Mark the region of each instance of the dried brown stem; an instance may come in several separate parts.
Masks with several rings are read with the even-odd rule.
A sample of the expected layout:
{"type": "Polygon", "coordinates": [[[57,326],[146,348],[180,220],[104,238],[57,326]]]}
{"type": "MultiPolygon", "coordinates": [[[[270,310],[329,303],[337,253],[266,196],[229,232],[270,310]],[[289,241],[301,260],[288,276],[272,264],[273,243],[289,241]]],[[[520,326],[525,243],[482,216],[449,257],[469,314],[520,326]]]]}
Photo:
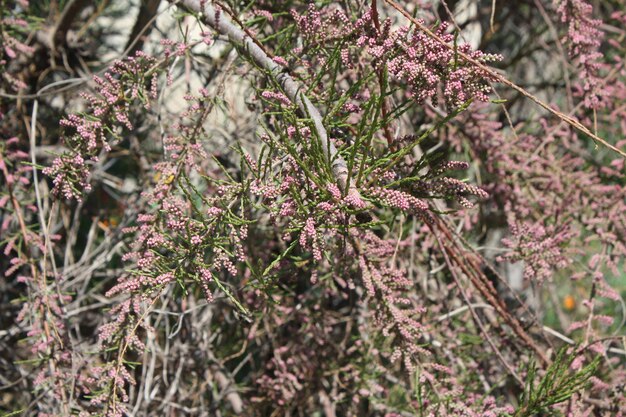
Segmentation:
{"type": "MultiPolygon", "coordinates": [[[[459,290],[475,322],[488,343],[500,361],[511,375],[515,378],[520,385],[523,385],[523,380],[515,371],[512,365],[508,363],[490,336],[490,334],[482,323],[473,305],[461,287],[461,283],[460,279],[457,275],[455,268],[452,261],[453,260],[456,265],[471,279],[471,277],[463,266],[463,263],[459,264],[457,259],[455,259],[453,251],[443,243],[437,233],[433,233],[444,258],[445,262],[449,269],[456,283],[459,287],[459,290]]],[[[484,293],[479,286],[479,291],[484,297],[484,293]]]]}
{"type": "Polygon", "coordinates": [[[549,365],[550,361],[543,349],[541,349],[523,327],[517,318],[511,315],[499,297],[497,292],[493,285],[480,269],[479,262],[473,254],[467,252],[463,252],[456,244],[456,240],[446,225],[441,220],[437,220],[435,224],[431,226],[431,229],[438,240],[438,232],[443,233],[446,242],[452,243],[452,247],[444,245],[441,250],[445,252],[444,256],[449,256],[456,266],[462,270],[465,275],[469,278],[473,285],[506,323],[528,348],[532,349],[539,358],[543,365],[549,365]]]}

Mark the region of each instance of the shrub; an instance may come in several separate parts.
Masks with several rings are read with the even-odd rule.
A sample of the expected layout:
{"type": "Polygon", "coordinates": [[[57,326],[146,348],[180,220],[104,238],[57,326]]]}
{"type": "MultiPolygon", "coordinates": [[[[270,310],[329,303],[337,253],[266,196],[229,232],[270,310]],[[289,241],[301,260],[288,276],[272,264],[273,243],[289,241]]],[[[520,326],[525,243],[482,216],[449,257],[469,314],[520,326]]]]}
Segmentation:
{"type": "Polygon", "coordinates": [[[615,1],[496,2],[320,1],[143,1],[138,9],[124,2],[0,0],[0,152],[3,273],[1,350],[3,395],[0,406],[8,415],[399,415],[439,416],[622,415],[624,411],[624,263],[626,235],[625,125],[624,6],[615,1]]]}

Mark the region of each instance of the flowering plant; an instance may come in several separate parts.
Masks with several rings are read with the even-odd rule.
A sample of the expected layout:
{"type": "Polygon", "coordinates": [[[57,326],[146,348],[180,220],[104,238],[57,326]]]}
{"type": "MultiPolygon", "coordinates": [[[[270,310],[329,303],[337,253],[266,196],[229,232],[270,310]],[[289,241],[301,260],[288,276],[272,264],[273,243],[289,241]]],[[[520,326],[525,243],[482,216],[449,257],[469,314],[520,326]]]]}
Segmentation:
{"type": "Polygon", "coordinates": [[[0,0],[0,170],[3,180],[0,197],[3,284],[0,348],[3,368],[1,408],[11,415],[300,415],[447,416],[622,415],[624,411],[624,259],[626,255],[626,185],[624,181],[626,78],[623,60],[626,12],[618,1],[599,6],[582,0],[495,3],[374,0],[341,2],[180,0],[176,2],[144,0],[132,25],[123,22],[133,7],[121,2],[62,1],[54,4],[0,0]],[[519,42],[520,27],[532,34],[519,42]]]}

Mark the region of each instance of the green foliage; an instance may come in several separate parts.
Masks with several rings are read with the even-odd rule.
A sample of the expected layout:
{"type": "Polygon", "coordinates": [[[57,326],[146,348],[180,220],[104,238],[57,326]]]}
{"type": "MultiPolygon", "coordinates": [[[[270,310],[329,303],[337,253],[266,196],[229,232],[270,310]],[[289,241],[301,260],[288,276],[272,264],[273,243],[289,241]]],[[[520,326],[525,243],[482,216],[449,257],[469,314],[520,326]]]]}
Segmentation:
{"type": "Polygon", "coordinates": [[[520,405],[513,416],[518,417],[526,417],[538,413],[547,411],[548,407],[569,400],[573,394],[582,390],[588,385],[589,378],[595,374],[600,361],[600,357],[596,358],[591,362],[579,370],[573,372],[570,367],[578,355],[575,350],[568,354],[569,347],[563,347],[557,354],[555,360],[547,369],[537,384],[536,380],[539,376],[539,369],[534,362],[530,362],[527,372],[526,384],[520,401],[520,405]]]}

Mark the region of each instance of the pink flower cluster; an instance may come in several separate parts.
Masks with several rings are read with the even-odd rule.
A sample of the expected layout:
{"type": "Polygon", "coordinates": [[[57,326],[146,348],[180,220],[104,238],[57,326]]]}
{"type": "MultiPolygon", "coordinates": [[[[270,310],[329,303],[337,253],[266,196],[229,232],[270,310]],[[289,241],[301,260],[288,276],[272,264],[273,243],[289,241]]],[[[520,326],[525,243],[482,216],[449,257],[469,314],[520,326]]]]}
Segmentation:
{"type": "Polygon", "coordinates": [[[412,184],[413,191],[419,195],[426,195],[431,198],[437,198],[444,197],[451,198],[456,198],[460,205],[466,208],[472,208],[473,204],[464,196],[475,196],[481,199],[485,199],[489,196],[487,192],[476,186],[454,178],[444,177],[442,178],[436,178],[429,180],[421,180],[412,184]]]}
{"type": "MultiPolygon", "coordinates": [[[[492,90],[486,82],[492,77],[470,64],[466,64],[458,60],[457,53],[461,52],[480,62],[486,63],[502,59],[499,55],[487,54],[480,51],[473,51],[468,44],[457,45],[457,51],[451,50],[421,31],[415,30],[410,34],[408,26],[395,31],[391,31],[391,21],[386,20],[380,32],[361,35],[357,41],[357,47],[366,47],[374,59],[375,65],[380,66],[385,65],[391,75],[398,80],[406,81],[411,88],[412,97],[420,103],[428,99],[436,100],[439,87],[443,84],[443,98],[451,108],[459,107],[468,100],[488,101],[488,93],[492,90]]],[[[454,42],[454,35],[446,33],[447,25],[443,23],[434,30],[437,36],[450,44],[454,42]]]]}
{"type": "Polygon", "coordinates": [[[322,253],[319,245],[317,233],[315,225],[315,220],[310,216],[306,221],[305,225],[302,230],[299,241],[301,247],[306,249],[307,248],[311,248],[313,255],[314,260],[318,261],[318,262],[322,260],[322,253]]]}
{"type": "Polygon", "coordinates": [[[89,104],[89,112],[82,114],[73,114],[61,120],[60,125],[67,131],[64,140],[69,150],[55,159],[51,166],[44,168],[43,173],[53,178],[55,194],[69,200],[73,199],[80,200],[83,193],[90,191],[89,180],[89,163],[98,161],[100,150],[107,152],[111,150],[111,140],[118,139],[119,126],[132,131],[130,103],[139,100],[146,109],[150,109],[150,100],[156,99],[156,83],[159,71],[154,58],[138,50],[135,57],[130,57],[123,61],[115,61],[103,77],[93,76],[97,94],[80,94],[89,104]],[[106,137],[108,132],[113,138],[106,137]],[[147,85],[151,86],[147,92],[147,85]]]}
{"type": "MultiPolygon", "coordinates": [[[[24,19],[13,14],[13,4],[9,3],[3,3],[3,7],[0,11],[0,66],[1,76],[0,81],[5,81],[10,90],[17,91],[27,88],[27,86],[17,73],[17,71],[7,70],[10,63],[15,63],[18,68],[22,66],[18,60],[21,58],[27,58],[31,56],[35,50],[32,46],[27,45],[24,40],[23,42],[18,34],[28,31],[29,23],[24,19]]],[[[20,7],[24,10],[28,8],[28,2],[24,1],[20,7]]],[[[0,110],[0,121],[3,115],[0,110]]],[[[28,63],[28,60],[23,61],[28,63]]]]}
{"type": "MultiPolygon", "coordinates": [[[[492,88],[486,83],[493,78],[473,65],[463,62],[458,57],[459,51],[480,62],[485,63],[501,60],[501,56],[472,50],[468,44],[457,45],[452,50],[418,29],[411,30],[407,25],[393,31],[390,19],[385,20],[378,30],[372,19],[372,10],[366,11],[357,21],[351,21],[342,10],[338,9],[323,14],[311,4],[306,13],[301,15],[292,10],[291,14],[303,36],[311,43],[343,40],[347,40],[341,52],[342,61],[348,68],[352,66],[350,50],[365,51],[371,58],[376,68],[386,68],[396,81],[409,84],[411,97],[420,103],[430,99],[436,101],[440,91],[443,91],[443,98],[450,108],[456,108],[471,100],[488,101],[488,94],[492,88]]],[[[454,35],[447,33],[447,25],[443,23],[434,30],[436,35],[450,45],[454,43],[454,35]]]]}
{"type": "Polygon", "coordinates": [[[283,105],[288,107],[293,105],[293,104],[289,98],[282,93],[278,92],[267,91],[263,91],[261,94],[262,97],[268,100],[276,100],[282,104],[283,105]]]}
{"type": "Polygon", "coordinates": [[[604,82],[601,75],[603,54],[599,51],[604,34],[599,28],[603,21],[591,17],[594,8],[585,0],[557,0],[557,10],[562,22],[568,25],[567,39],[569,44],[570,57],[576,58],[580,69],[581,91],[585,106],[592,109],[596,109],[602,106],[601,99],[606,93],[603,87],[604,82]]]}
{"type": "Polygon", "coordinates": [[[377,236],[371,232],[354,232],[355,237],[361,242],[358,258],[361,277],[369,298],[373,301],[376,307],[374,320],[384,336],[392,338],[394,348],[389,360],[393,362],[402,357],[405,366],[409,372],[413,372],[415,368],[415,359],[417,354],[430,355],[429,351],[420,346],[420,340],[425,330],[423,323],[418,319],[426,310],[422,306],[417,306],[414,300],[404,295],[414,285],[401,270],[388,266],[388,259],[395,252],[395,247],[377,236]]]}
{"type": "Polygon", "coordinates": [[[398,208],[400,210],[415,214],[420,214],[422,215],[428,211],[428,204],[422,200],[419,199],[408,193],[398,190],[390,189],[379,187],[371,187],[368,191],[371,197],[390,207],[398,208]]]}
{"type": "Polygon", "coordinates": [[[513,237],[503,239],[502,243],[514,251],[499,258],[501,260],[507,260],[513,262],[524,261],[524,275],[525,279],[540,283],[551,278],[554,269],[565,268],[571,261],[571,257],[564,251],[564,247],[575,235],[567,225],[556,227],[549,225],[522,223],[517,222],[512,214],[509,218],[509,228],[513,237]]]}

